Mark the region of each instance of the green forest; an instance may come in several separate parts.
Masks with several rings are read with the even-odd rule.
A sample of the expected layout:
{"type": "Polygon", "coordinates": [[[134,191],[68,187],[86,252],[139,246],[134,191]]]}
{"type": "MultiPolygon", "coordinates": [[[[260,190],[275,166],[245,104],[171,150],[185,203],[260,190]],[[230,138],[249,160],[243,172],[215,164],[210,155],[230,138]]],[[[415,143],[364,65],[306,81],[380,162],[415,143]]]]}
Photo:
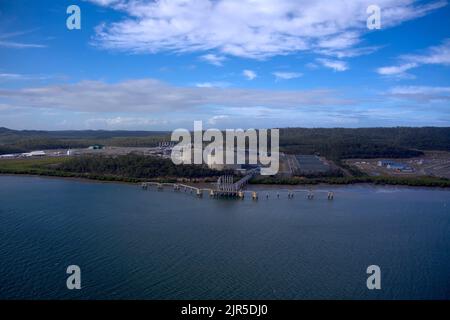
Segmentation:
{"type": "Polygon", "coordinates": [[[355,158],[377,158],[381,157],[396,158],[414,157],[422,154],[421,150],[437,150],[450,151],[450,128],[426,127],[421,128],[399,127],[393,128],[359,128],[355,129],[339,128],[326,129],[322,128],[318,129],[291,128],[281,129],[280,134],[280,141],[281,151],[288,153],[311,154],[318,153],[332,160],[355,158]]]}
{"type": "MultiPolygon", "coordinates": [[[[286,128],[280,129],[280,150],[287,153],[312,154],[320,154],[334,160],[349,158],[366,158],[387,157],[391,158],[410,157],[422,154],[421,150],[441,150],[450,151],[450,127],[428,127],[414,128],[408,127],[397,127],[393,128],[359,128],[355,129],[341,128],[319,128],[315,129],[299,128],[286,128]]],[[[99,130],[77,131],[17,131],[4,128],[0,128],[0,154],[27,152],[38,149],[77,148],[86,147],[93,144],[100,144],[108,146],[135,147],[149,147],[156,146],[160,141],[170,141],[170,132],[128,131],[105,131],[99,130]]]]}
{"type": "Polygon", "coordinates": [[[152,180],[175,181],[178,179],[185,179],[189,180],[213,178],[226,173],[228,174],[232,172],[220,172],[210,169],[206,166],[190,165],[174,165],[170,159],[165,159],[157,157],[136,155],[124,155],[114,157],[98,156],[64,157],[4,160],[0,161],[0,174],[25,174],[51,176],[88,178],[98,180],[135,182],[152,180]]]}
{"type": "Polygon", "coordinates": [[[87,156],[70,158],[57,166],[56,169],[66,172],[85,173],[93,173],[103,175],[112,175],[136,178],[152,178],[163,177],[186,178],[197,178],[218,176],[222,174],[215,170],[211,170],[205,165],[200,166],[196,165],[176,165],[169,159],[165,159],[157,157],[134,155],[126,155],[124,156],[111,157],[97,156],[87,156]]]}

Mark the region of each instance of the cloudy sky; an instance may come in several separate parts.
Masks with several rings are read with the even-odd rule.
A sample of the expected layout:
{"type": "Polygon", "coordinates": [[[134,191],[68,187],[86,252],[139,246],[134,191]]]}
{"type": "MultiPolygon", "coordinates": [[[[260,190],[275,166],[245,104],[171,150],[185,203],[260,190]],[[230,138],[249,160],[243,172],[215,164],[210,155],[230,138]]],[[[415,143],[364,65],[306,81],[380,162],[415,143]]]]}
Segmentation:
{"type": "Polygon", "coordinates": [[[221,128],[308,127],[429,126],[450,126],[450,7],[445,0],[420,1],[406,0],[172,0],[39,0],[1,0],[0,5],[0,126],[18,129],[112,129],[169,130],[177,128],[192,128],[194,120],[204,120],[204,126],[221,128]],[[67,6],[77,4],[81,10],[81,30],[69,30],[66,26],[67,6]],[[374,4],[381,8],[381,30],[367,29],[367,8],[374,4]]]}

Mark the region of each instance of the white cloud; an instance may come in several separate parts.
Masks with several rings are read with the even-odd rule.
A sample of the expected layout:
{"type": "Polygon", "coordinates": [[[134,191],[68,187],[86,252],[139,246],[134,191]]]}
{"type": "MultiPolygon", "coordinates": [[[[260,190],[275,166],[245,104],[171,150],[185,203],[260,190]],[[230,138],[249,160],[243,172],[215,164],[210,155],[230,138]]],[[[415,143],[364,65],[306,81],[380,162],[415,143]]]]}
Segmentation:
{"type": "Polygon", "coordinates": [[[209,119],[208,118],[208,123],[211,125],[215,125],[222,120],[228,119],[230,117],[227,115],[217,115],[215,116],[214,116],[209,119]]]}
{"type": "Polygon", "coordinates": [[[117,0],[87,0],[94,3],[95,4],[102,6],[107,6],[114,5],[122,3],[126,2],[125,1],[117,0]]]}
{"type": "Polygon", "coordinates": [[[410,61],[414,63],[421,64],[431,64],[450,65],[450,39],[445,39],[442,44],[428,48],[424,54],[410,55],[405,55],[400,58],[403,60],[410,61]]]}
{"type": "Polygon", "coordinates": [[[393,88],[389,90],[388,94],[395,97],[418,101],[419,102],[427,102],[425,103],[440,101],[450,101],[450,87],[444,87],[422,86],[399,86],[393,88]]]}
{"type": "Polygon", "coordinates": [[[344,49],[352,47],[360,42],[360,34],[356,32],[345,32],[337,36],[325,37],[319,40],[318,43],[318,47],[325,49],[331,49],[333,50],[344,49]]]}
{"type": "Polygon", "coordinates": [[[150,126],[166,124],[168,122],[164,120],[147,119],[143,118],[131,117],[127,117],[117,116],[119,117],[105,118],[95,118],[87,119],[85,122],[88,127],[97,128],[107,128],[116,129],[134,127],[150,126]]]}
{"type": "Polygon", "coordinates": [[[406,63],[396,66],[391,66],[383,67],[379,68],[376,70],[378,74],[385,76],[399,76],[404,77],[407,75],[406,72],[407,71],[418,66],[417,65],[416,63],[406,63]]]}
{"type": "Polygon", "coordinates": [[[305,66],[309,69],[314,70],[320,67],[316,64],[311,62],[307,63],[305,66]]]}
{"type": "Polygon", "coordinates": [[[0,81],[7,81],[26,80],[46,80],[52,78],[51,76],[41,75],[24,74],[10,73],[0,73],[0,81]]]}
{"type": "Polygon", "coordinates": [[[338,60],[334,60],[322,58],[319,58],[315,60],[323,65],[323,66],[334,70],[340,72],[348,70],[349,68],[346,62],[338,60]]]}
{"type": "Polygon", "coordinates": [[[298,72],[274,72],[273,74],[276,78],[278,80],[288,80],[298,78],[302,76],[303,76],[303,74],[298,72]]]}
{"type": "Polygon", "coordinates": [[[43,48],[47,47],[46,45],[33,43],[28,43],[11,40],[19,36],[24,35],[31,32],[32,31],[19,31],[15,32],[7,33],[0,34],[0,47],[17,49],[36,48],[43,48]]]}
{"type": "Polygon", "coordinates": [[[350,48],[346,49],[321,49],[315,50],[317,54],[318,53],[326,56],[330,56],[335,57],[339,59],[346,58],[350,58],[370,54],[376,51],[382,47],[378,46],[369,46],[367,47],[350,48]]]}
{"type": "MultiPolygon", "coordinates": [[[[323,50],[330,55],[342,58],[367,53],[367,48],[359,48],[363,35],[369,31],[366,27],[367,7],[372,4],[373,0],[344,0],[336,4],[326,0],[305,1],[291,0],[268,0],[264,1],[246,0],[161,0],[157,1],[145,0],[91,0],[92,2],[125,12],[122,20],[98,26],[94,42],[99,46],[108,49],[128,51],[139,53],[154,53],[163,51],[176,52],[204,52],[214,50],[224,55],[261,59],[278,55],[284,55],[306,50],[310,51],[323,50]]],[[[441,0],[425,3],[412,0],[378,0],[377,4],[382,8],[383,30],[424,15],[447,5],[446,1],[441,0]]]]}
{"type": "Polygon", "coordinates": [[[244,77],[248,80],[253,80],[258,77],[257,76],[256,72],[251,70],[246,69],[245,71],[244,69],[242,73],[244,77]]]}
{"type": "Polygon", "coordinates": [[[219,88],[225,88],[230,86],[230,83],[226,82],[202,82],[200,83],[196,83],[195,86],[199,88],[212,88],[216,87],[219,88]]]}
{"type": "Polygon", "coordinates": [[[222,56],[220,56],[213,54],[207,54],[202,56],[201,55],[200,59],[209,63],[217,66],[221,66],[223,65],[223,61],[227,59],[226,58],[222,56]]]}
{"type": "Polygon", "coordinates": [[[1,41],[0,39],[0,47],[11,48],[16,49],[35,48],[45,48],[46,46],[47,45],[29,43],[25,43],[9,41],[1,41]]]}
{"type": "Polygon", "coordinates": [[[426,50],[421,54],[415,54],[403,55],[399,57],[400,64],[391,66],[383,67],[379,68],[376,70],[378,74],[388,76],[403,76],[407,75],[405,72],[411,69],[416,68],[422,65],[433,64],[448,66],[450,65],[450,39],[445,39],[440,45],[431,47],[426,50]]]}
{"type": "Polygon", "coordinates": [[[443,93],[450,94],[450,87],[441,87],[421,86],[398,86],[400,87],[396,87],[392,88],[390,92],[394,94],[422,94],[439,93],[443,93]]]}
{"type": "Polygon", "coordinates": [[[20,74],[4,73],[0,73],[0,79],[5,80],[17,80],[24,79],[24,75],[20,74]]]}
{"type": "Polygon", "coordinates": [[[355,103],[354,101],[340,97],[335,91],[326,89],[304,90],[269,90],[205,87],[182,87],[170,85],[154,79],[142,79],[140,80],[130,80],[112,84],[96,81],[83,81],[73,84],[54,85],[16,89],[0,89],[0,98],[3,104],[10,106],[25,106],[33,108],[59,109],[86,112],[137,112],[146,113],[195,112],[198,108],[214,106],[244,108],[242,107],[292,108],[307,106],[343,105],[355,103]]]}

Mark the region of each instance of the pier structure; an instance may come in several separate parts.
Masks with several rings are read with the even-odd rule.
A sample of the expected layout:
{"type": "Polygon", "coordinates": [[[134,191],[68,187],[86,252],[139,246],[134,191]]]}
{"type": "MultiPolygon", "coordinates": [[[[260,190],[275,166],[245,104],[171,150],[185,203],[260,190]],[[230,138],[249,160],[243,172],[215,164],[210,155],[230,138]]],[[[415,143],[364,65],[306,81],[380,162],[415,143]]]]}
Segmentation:
{"type": "Polygon", "coordinates": [[[156,186],[158,191],[159,190],[163,190],[164,186],[168,186],[173,187],[173,191],[178,191],[182,190],[185,192],[195,193],[198,197],[202,197],[203,196],[203,192],[212,190],[213,189],[203,188],[199,188],[192,186],[184,184],[172,183],[147,182],[145,182],[141,184],[141,186],[144,190],[148,189],[149,186],[156,186]]]}
{"type": "Polygon", "coordinates": [[[252,177],[257,174],[257,170],[253,169],[248,172],[245,176],[238,181],[234,182],[234,177],[230,175],[225,175],[218,178],[216,185],[216,190],[213,191],[213,196],[218,197],[234,197],[242,199],[245,197],[245,193],[243,190],[244,188],[252,177]]]}
{"type": "MultiPolygon", "coordinates": [[[[248,194],[250,199],[254,200],[258,200],[258,192],[253,190],[244,190],[244,187],[257,171],[253,171],[246,175],[246,176],[235,182],[233,176],[223,176],[219,177],[215,185],[215,188],[199,188],[185,184],[177,183],[145,182],[141,184],[141,187],[146,190],[149,186],[153,186],[157,188],[157,190],[163,190],[165,186],[169,186],[173,188],[174,191],[181,191],[188,192],[192,194],[196,194],[197,197],[201,198],[205,192],[211,197],[218,198],[229,198],[244,199],[246,194],[248,194]]],[[[306,198],[312,201],[315,197],[315,193],[326,193],[326,198],[329,200],[334,200],[334,191],[303,189],[286,189],[284,190],[278,190],[275,195],[276,200],[281,198],[281,194],[287,192],[288,199],[293,199],[296,192],[297,193],[306,193],[306,198]]],[[[269,193],[265,190],[265,198],[269,200],[269,193]]]]}

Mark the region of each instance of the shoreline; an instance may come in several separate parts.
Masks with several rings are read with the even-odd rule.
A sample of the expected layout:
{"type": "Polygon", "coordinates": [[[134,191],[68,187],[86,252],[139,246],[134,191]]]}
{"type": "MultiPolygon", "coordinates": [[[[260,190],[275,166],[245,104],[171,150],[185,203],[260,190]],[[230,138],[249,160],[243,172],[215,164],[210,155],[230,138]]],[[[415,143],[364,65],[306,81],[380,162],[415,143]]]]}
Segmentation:
{"type": "Polygon", "coordinates": [[[71,180],[81,182],[86,182],[104,184],[102,183],[109,184],[113,184],[115,183],[120,184],[133,185],[137,185],[141,182],[133,182],[117,180],[104,180],[92,178],[85,177],[69,176],[45,175],[41,174],[19,173],[0,173],[0,177],[5,176],[17,177],[17,176],[41,178],[46,179],[53,179],[58,180],[56,179],[71,180]]]}
{"type": "MultiPolygon", "coordinates": [[[[284,191],[300,189],[322,189],[328,187],[339,188],[337,189],[355,186],[378,187],[400,188],[423,189],[430,190],[434,189],[441,190],[450,190],[450,187],[433,186],[423,185],[390,184],[384,184],[372,182],[333,183],[320,182],[322,183],[288,184],[275,184],[256,183],[248,184],[248,190],[253,187],[259,191],[284,191]]],[[[13,176],[35,177],[47,179],[58,179],[71,180],[81,182],[104,183],[110,184],[112,183],[138,186],[141,183],[145,181],[152,181],[159,182],[156,180],[149,180],[133,178],[123,178],[103,176],[99,178],[97,176],[93,177],[85,176],[75,176],[52,175],[25,173],[12,173],[0,172],[0,177],[5,176],[15,177],[13,176]],[[141,180],[139,181],[130,181],[132,180],[141,180]]],[[[183,183],[198,188],[209,187],[214,183],[200,182],[185,182],[183,183]]]]}

